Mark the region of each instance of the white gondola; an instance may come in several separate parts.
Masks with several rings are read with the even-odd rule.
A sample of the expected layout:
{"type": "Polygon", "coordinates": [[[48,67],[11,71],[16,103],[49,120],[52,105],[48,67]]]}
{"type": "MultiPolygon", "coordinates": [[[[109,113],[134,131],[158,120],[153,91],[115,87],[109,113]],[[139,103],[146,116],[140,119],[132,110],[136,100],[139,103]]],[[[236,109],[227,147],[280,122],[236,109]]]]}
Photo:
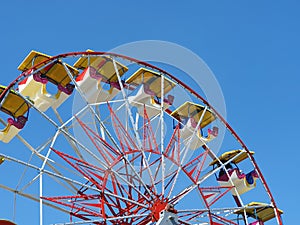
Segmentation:
{"type": "Polygon", "coordinates": [[[167,93],[171,91],[175,86],[175,83],[169,79],[164,77],[163,80],[163,94],[161,91],[162,76],[158,73],[154,71],[143,68],[138,69],[131,77],[126,80],[126,83],[134,87],[139,88],[137,92],[133,95],[128,97],[128,100],[131,105],[137,108],[138,114],[143,117],[145,116],[144,109],[146,109],[147,115],[149,119],[159,114],[160,110],[165,110],[169,108],[173,104],[174,98],[172,95],[167,95],[167,93]],[[161,99],[164,95],[163,100],[161,99]]]}
{"type": "MultiPolygon", "coordinates": [[[[228,162],[227,165],[227,169],[226,167],[221,169],[218,177],[217,180],[220,186],[226,186],[226,187],[234,185],[235,188],[232,188],[231,193],[235,196],[243,194],[251,190],[256,187],[256,181],[258,177],[258,176],[255,170],[253,170],[250,172],[246,174],[242,172],[237,168],[233,168],[232,166],[228,167],[228,165],[232,165],[228,162]],[[225,168],[227,171],[227,173],[225,172],[225,168]]],[[[247,152],[243,150],[234,150],[225,153],[220,156],[219,159],[221,162],[225,163],[233,158],[234,158],[231,162],[235,164],[237,164],[247,158],[247,152]]],[[[216,165],[218,164],[218,160],[214,160],[211,164],[212,165],[216,165]]],[[[249,153],[254,154],[254,151],[249,153]]]]}
{"type": "Polygon", "coordinates": [[[193,150],[197,149],[211,141],[217,137],[218,133],[218,128],[216,127],[207,130],[207,135],[203,136],[201,133],[201,129],[205,127],[209,124],[215,120],[215,116],[210,110],[206,110],[205,114],[202,116],[203,113],[205,108],[204,106],[190,102],[186,102],[180,106],[171,113],[172,116],[177,119],[180,123],[180,135],[183,140],[183,143],[191,149],[193,150]],[[198,130],[195,130],[199,121],[201,117],[202,117],[202,121],[200,123],[198,130]]]}
{"type": "Polygon", "coordinates": [[[216,138],[218,134],[218,129],[217,127],[213,127],[213,129],[208,129],[207,136],[205,137],[201,135],[200,129],[199,128],[196,132],[195,130],[197,123],[198,122],[195,122],[193,118],[189,118],[187,124],[183,126],[184,127],[180,130],[181,132],[181,136],[184,141],[185,145],[189,145],[189,148],[193,150],[194,150],[201,147],[205,144],[206,144],[216,138]],[[193,134],[194,136],[195,137],[191,138],[193,134]],[[194,133],[195,131],[195,135],[194,133]]]}
{"type": "MultiPolygon", "coordinates": [[[[145,107],[147,114],[148,118],[151,118],[159,114],[159,113],[161,109],[161,104],[160,102],[155,100],[155,94],[154,94],[148,90],[147,85],[141,85],[140,89],[139,90],[136,94],[136,95],[128,97],[129,102],[132,106],[137,107],[137,108],[139,115],[144,116],[144,107],[145,107]],[[144,90],[146,89],[147,91],[144,90]]],[[[171,106],[173,102],[173,99],[171,95],[168,95],[168,98],[164,99],[162,109],[165,110],[171,106]]]]}
{"type": "MultiPolygon", "coordinates": [[[[23,61],[18,68],[18,69],[22,71],[26,71],[33,74],[28,77],[19,83],[18,86],[19,93],[30,98],[34,102],[34,106],[38,109],[43,112],[47,111],[51,107],[57,109],[69,96],[73,90],[73,85],[70,84],[71,80],[67,72],[64,67],[60,62],[56,62],[50,65],[38,72],[34,73],[34,70],[27,70],[31,67],[42,63],[39,67],[40,68],[45,65],[42,62],[52,57],[36,51],[31,51],[27,57],[23,61]],[[57,86],[57,92],[54,94],[47,92],[47,85],[48,81],[52,83],[57,86]]],[[[75,75],[79,72],[76,69],[68,65],[67,66],[73,75],[75,75]]]]}
{"type": "Polygon", "coordinates": [[[112,59],[108,57],[104,56],[92,57],[89,61],[87,57],[81,57],[74,65],[75,68],[81,69],[84,71],[76,78],[76,82],[81,92],[89,103],[94,103],[103,102],[111,100],[120,92],[120,88],[118,79],[118,75],[121,76],[129,69],[117,61],[116,63],[118,70],[118,74],[116,72],[114,66],[112,59]]]}
{"type": "Polygon", "coordinates": [[[217,179],[220,186],[231,186],[231,184],[230,179],[236,188],[236,191],[234,187],[231,191],[232,193],[235,197],[238,193],[240,195],[251,190],[252,189],[256,187],[256,180],[258,177],[257,172],[256,174],[255,170],[252,171],[247,174],[241,172],[236,168],[235,168],[228,171],[229,175],[229,178],[226,173],[217,179]]]}
{"type": "Polygon", "coordinates": [[[18,84],[18,87],[19,93],[30,98],[34,103],[34,106],[40,110],[40,111],[44,112],[53,104],[56,99],[57,101],[56,97],[46,92],[46,87],[47,80],[44,79],[46,82],[42,82],[41,79],[39,80],[35,78],[39,76],[36,74],[30,76],[18,84]]]}

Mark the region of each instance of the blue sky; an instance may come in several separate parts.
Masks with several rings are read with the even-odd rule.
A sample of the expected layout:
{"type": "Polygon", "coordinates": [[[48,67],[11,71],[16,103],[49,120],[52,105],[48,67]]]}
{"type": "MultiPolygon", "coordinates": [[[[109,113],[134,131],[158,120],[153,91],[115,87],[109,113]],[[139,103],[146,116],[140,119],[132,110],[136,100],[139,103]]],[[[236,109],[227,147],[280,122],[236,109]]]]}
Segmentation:
{"type": "Polygon", "coordinates": [[[285,212],[283,219],[286,224],[296,224],[299,195],[297,188],[298,179],[297,174],[300,153],[298,148],[300,118],[299,68],[300,36],[300,4],[297,0],[277,1],[238,1],[234,0],[226,1],[159,1],[106,1],[86,0],[88,1],[70,0],[61,1],[57,0],[40,1],[36,0],[12,0],[2,2],[0,10],[1,39],[0,46],[1,84],[6,85],[18,75],[17,66],[32,48],[51,55],[74,51],[82,51],[88,48],[100,51],[108,50],[125,43],[142,40],[160,40],[173,42],[188,48],[200,56],[208,65],[214,73],[223,91],[227,108],[227,120],[242,138],[249,148],[256,151],[256,159],[269,185],[277,203],[285,212]]]}

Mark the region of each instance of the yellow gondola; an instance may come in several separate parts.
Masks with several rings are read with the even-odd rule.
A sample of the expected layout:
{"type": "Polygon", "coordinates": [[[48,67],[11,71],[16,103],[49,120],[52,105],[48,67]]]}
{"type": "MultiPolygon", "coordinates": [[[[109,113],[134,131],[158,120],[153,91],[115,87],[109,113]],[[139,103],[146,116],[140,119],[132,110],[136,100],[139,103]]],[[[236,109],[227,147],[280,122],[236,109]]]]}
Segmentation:
{"type": "MultiPolygon", "coordinates": [[[[231,163],[235,164],[235,165],[243,161],[248,158],[248,153],[244,150],[233,150],[223,153],[218,159],[214,159],[210,164],[212,166],[221,166],[219,162],[226,164],[225,168],[221,168],[217,180],[221,187],[222,186],[232,186],[232,184],[236,187],[231,190],[231,191],[234,196],[243,194],[243,193],[247,192],[256,187],[256,181],[258,177],[258,175],[255,170],[253,170],[246,174],[240,171],[239,168],[233,168],[231,163]],[[227,170],[227,173],[224,171],[227,170]]],[[[252,151],[249,152],[252,156],[255,153],[252,151]]]]}
{"type": "MultiPolygon", "coordinates": [[[[51,82],[56,85],[61,85],[64,87],[71,82],[71,79],[68,74],[63,65],[60,61],[55,61],[40,71],[41,75],[45,78],[51,82]]],[[[40,63],[42,64],[36,69],[38,69],[46,65],[47,64],[42,62],[46,60],[51,58],[51,56],[32,50],[18,67],[19,71],[26,71],[40,63]]],[[[69,65],[67,65],[68,69],[69,69],[73,76],[77,76],[79,72],[77,69],[69,65]]]]}
{"type": "MultiPolygon", "coordinates": [[[[127,67],[118,62],[116,62],[118,73],[117,75],[113,62],[112,58],[107,56],[88,56],[79,58],[75,63],[73,67],[84,70],[76,79],[76,82],[83,93],[85,97],[89,103],[101,102],[110,100],[115,97],[120,90],[120,87],[118,79],[118,74],[121,78],[128,70],[127,67]],[[109,87],[107,91],[104,87],[104,83],[108,84],[109,87]]],[[[87,52],[92,52],[92,50],[87,50],[87,52]]]]}
{"type": "MultiPolygon", "coordinates": [[[[153,94],[157,97],[161,98],[162,94],[161,93],[162,76],[158,73],[154,71],[144,68],[140,68],[130,77],[126,80],[126,83],[136,86],[136,87],[142,84],[146,84],[149,91],[153,92],[153,94]]],[[[175,87],[176,85],[174,82],[169,79],[165,77],[163,77],[163,94],[165,95],[175,87]]]]}
{"type": "MultiPolygon", "coordinates": [[[[6,143],[10,142],[11,139],[18,134],[21,129],[23,128],[27,121],[28,112],[30,107],[29,105],[19,94],[12,90],[9,90],[9,93],[4,95],[1,100],[2,103],[3,98],[5,98],[0,109],[3,112],[11,116],[13,118],[9,118],[6,127],[1,131],[0,132],[0,140],[6,143]],[[24,115],[27,114],[26,116],[24,115]]],[[[6,88],[5,86],[0,86],[0,95],[3,93],[6,88]]]]}
{"type": "MultiPolygon", "coordinates": [[[[244,150],[240,150],[241,149],[237,150],[233,150],[223,153],[218,159],[214,159],[210,164],[210,166],[212,166],[220,163],[218,162],[220,161],[224,163],[232,159],[231,163],[237,164],[248,158],[248,153],[244,150]]],[[[254,151],[250,151],[250,154],[253,155],[254,153],[254,151]]]]}
{"type": "Polygon", "coordinates": [[[218,134],[218,128],[213,126],[213,129],[208,129],[208,133],[206,137],[201,136],[201,129],[205,127],[214,121],[216,117],[208,108],[203,116],[205,106],[191,102],[186,102],[180,106],[171,113],[171,116],[180,122],[181,127],[180,131],[181,137],[184,141],[182,142],[186,145],[189,145],[189,148],[194,150],[202,146],[215,138],[218,134]],[[202,117],[199,128],[196,132],[195,129],[201,117],[202,117]],[[195,130],[196,134],[191,140],[191,138],[195,130]]]}
{"type": "Polygon", "coordinates": [[[163,101],[163,110],[165,110],[173,104],[174,98],[172,95],[166,95],[177,85],[173,81],[163,76],[163,93],[161,93],[162,75],[154,71],[144,68],[140,68],[130,77],[126,80],[126,84],[127,84],[131,87],[136,88],[140,86],[140,88],[135,95],[129,97],[128,99],[131,105],[137,107],[138,113],[142,116],[144,116],[144,105],[147,112],[148,117],[150,118],[158,114],[161,108],[161,103],[157,100],[163,101]],[[163,95],[165,97],[162,99],[161,99],[163,95]]]}
{"type": "MultiPolygon", "coordinates": [[[[195,123],[198,123],[204,111],[205,107],[202,105],[191,102],[186,102],[180,106],[171,113],[171,115],[179,121],[185,120],[186,119],[193,118],[195,123]]],[[[200,124],[200,127],[203,128],[210,124],[212,122],[217,118],[215,116],[210,110],[206,110],[206,111],[200,124]]]]}
{"type": "MultiPolygon", "coordinates": [[[[253,218],[257,220],[256,222],[265,222],[274,218],[275,218],[275,213],[274,208],[270,205],[265,203],[257,202],[251,202],[245,206],[245,210],[243,209],[238,210],[234,212],[236,214],[243,215],[245,211],[248,216],[253,218]]],[[[279,209],[278,212],[279,214],[283,214],[283,211],[279,209]]],[[[254,223],[251,224],[255,224],[255,221],[254,223]]]]}
{"type": "MultiPolygon", "coordinates": [[[[46,66],[46,64],[48,63],[41,63],[44,61],[51,58],[51,56],[35,51],[31,51],[19,66],[18,69],[22,71],[26,71],[36,65],[41,64],[35,69],[39,69],[45,66],[47,67],[42,69],[38,72],[34,73],[34,71],[27,71],[33,74],[24,80],[20,82],[18,87],[19,91],[23,96],[27,96],[34,101],[34,105],[40,110],[44,112],[50,107],[55,109],[59,107],[69,96],[72,93],[74,86],[71,82],[71,78],[63,65],[59,60],[55,61],[46,66]],[[56,85],[58,89],[56,94],[52,94],[48,93],[46,89],[46,85],[48,81],[56,85]]],[[[69,65],[66,65],[69,70],[74,77],[78,75],[79,71],[75,68],[69,65]]]]}

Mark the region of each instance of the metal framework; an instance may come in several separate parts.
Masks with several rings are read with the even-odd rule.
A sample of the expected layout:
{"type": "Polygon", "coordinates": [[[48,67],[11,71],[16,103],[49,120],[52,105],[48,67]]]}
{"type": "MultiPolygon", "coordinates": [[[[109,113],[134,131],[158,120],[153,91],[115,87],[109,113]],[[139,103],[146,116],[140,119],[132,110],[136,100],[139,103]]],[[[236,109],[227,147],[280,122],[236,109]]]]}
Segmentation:
{"type": "MultiPolygon", "coordinates": [[[[265,179],[252,154],[242,140],[220,114],[201,96],[179,78],[151,64],[118,54],[105,52],[74,52],[47,58],[35,64],[33,59],[31,67],[23,71],[0,95],[0,107],[4,106],[12,89],[19,94],[31,108],[32,113],[45,127],[41,133],[42,138],[34,138],[32,133],[40,132],[36,124],[31,126],[29,131],[26,126],[8,145],[19,139],[20,143],[18,148],[31,150],[25,154],[0,154],[0,159],[5,162],[0,167],[13,163],[21,167],[17,184],[3,183],[0,188],[39,203],[40,225],[47,223],[76,224],[135,224],[144,225],[155,224],[164,225],[164,215],[175,215],[176,221],[172,219],[172,223],[188,225],[195,224],[256,224],[265,222],[274,217],[276,224],[282,224],[281,215],[265,179]],[[261,206],[249,206],[243,202],[244,194],[239,194],[239,188],[231,177],[226,185],[220,185],[217,181],[218,173],[240,156],[245,152],[247,156],[243,165],[246,169],[255,169],[259,182],[251,192],[257,192],[267,204],[263,209],[273,209],[267,220],[257,213],[261,206]],[[206,127],[202,124],[210,114],[215,117],[209,123],[221,126],[231,134],[228,142],[233,148],[242,149],[242,153],[235,156],[226,162],[219,160],[217,167],[209,167],[211,160],[218,160],[218,153],[209,138],[212,126],[206,127]],[[38,98],[49,98],[49,109],[44,110],[19,91],[19,85],[36,74],[42,74],[42,78],[55,87],[60,88],[57,96],[49,94],[38,98]],[[65,71],[65,76],[74,87],[73,93],[58,107],[53,106],[63,91],[56,79],[47,74],[59,67],[65,71]],[[189,118],[176,119],[172,114],[181,103],[193,100],[196,108],[203,104],[201,115],[199,110],[189,118]],[[44,207],[49,207],[71,216],[69,221],[56,221],[45,214],[44,207]],[[138,81],[132,82],[136,68],[147,68],[149,74],[138,81]],[[78,75],[65,61],[85,62],[85,68],[78,67],[78,75]],[[92,82],[86,87],[76,78],[87,74],[92,82]],[[188,122],[183,120],[197,116],[197,122],[191,127],[187,127],[188,122]],[[176,96],[186,92],[190,99],[177,100],[176,96]],[[39,193],[30,190],[34,185],[38,185],[39,193]],[[97,75],[90,73],[88,68],[95,68],[97,75]],[[158,83],[148,89],[150,80],[158,83]],[[249,209],[253,208],[255,213],[251,215],[249,209]],[[208,133],[207,137],[199,133],[208,133]],[[169,210],[171,204],[175,209],[169,210]],[[102,61],[96,65],[97,59],[102,61]],[[95,87],[95,93],[90,91],[95,87]]],[[[230,177],[229,170],[225,173],[230,177]]],[[[4,119],[0,121],[5,124],[4,119]]]]}

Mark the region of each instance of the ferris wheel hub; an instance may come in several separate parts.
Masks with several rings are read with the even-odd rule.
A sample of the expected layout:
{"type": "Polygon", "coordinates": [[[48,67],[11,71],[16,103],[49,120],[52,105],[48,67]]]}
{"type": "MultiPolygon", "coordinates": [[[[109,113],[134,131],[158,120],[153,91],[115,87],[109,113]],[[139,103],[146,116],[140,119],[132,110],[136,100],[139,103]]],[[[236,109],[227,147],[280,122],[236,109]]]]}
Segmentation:
{"type": "Polygon", "coordinates": [[[150,209],[152,213],[152,221],[154,222],[159,220],[160,218],[160,213],[167,208],[168,204],[167,200],[164,200],[159,199],[155,200],[155,201],[150,209]]]}

